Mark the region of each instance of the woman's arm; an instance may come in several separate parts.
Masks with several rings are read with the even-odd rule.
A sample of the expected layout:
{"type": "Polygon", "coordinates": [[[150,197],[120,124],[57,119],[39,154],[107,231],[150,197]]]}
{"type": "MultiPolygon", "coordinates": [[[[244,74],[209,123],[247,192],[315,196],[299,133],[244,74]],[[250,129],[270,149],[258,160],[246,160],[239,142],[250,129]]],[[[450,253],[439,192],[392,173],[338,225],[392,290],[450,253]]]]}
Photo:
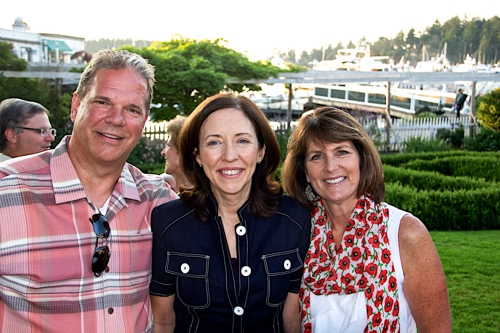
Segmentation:
{"type": "Polygon", "coordinates": [[[399,243],[401,259],[405,278],[403,287],[405,295],[420,333],[425,333],[429,332],[436,333],[448,333],[452,332],[452,320],[449,299],[444,271],[439,257],[431,237],[425,225],[417,218],[411,215],[406,215],[402,218],[399,233],[399,243]]]}
{"type": "Polygon", "coordinates": [[[283,324],[285,333],[296,333],[300,332],[300,313],[299,298],[298,294],[292,293],[289,292],[286,299],[284,306],[283,313],[283,324]]]}
{"type": "Polygon", "coordinates": [[[153,317],[154,325],[154,333],[170,333],[174,332],[175,324],[175,314],[173,306],[175,297],[175,295],[165,297],[161,296],[150,295],[152,306],[153,317]]]}

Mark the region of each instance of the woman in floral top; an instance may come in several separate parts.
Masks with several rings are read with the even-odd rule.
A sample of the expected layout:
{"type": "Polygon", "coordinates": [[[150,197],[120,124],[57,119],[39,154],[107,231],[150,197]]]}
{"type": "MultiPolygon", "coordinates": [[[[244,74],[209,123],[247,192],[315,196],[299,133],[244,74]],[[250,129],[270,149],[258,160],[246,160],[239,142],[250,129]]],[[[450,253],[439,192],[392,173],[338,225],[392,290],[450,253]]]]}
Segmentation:
{"type": "Polygon", "coordinates": [[[444,272],[437,252],[425,225],[416,217],[384,202],[385,189],[382,164],[377,151],[363,127],[349,113],[329,107],[323,107],[304,113],[289,140],[282,175],[285,191],[305,206],[312,209],[311,243],[305,260],[305,268],[300,292],[302,332],[417,332],[417,326],[420,333],[431,332],[451,332],[451,313],[444,272]]]}

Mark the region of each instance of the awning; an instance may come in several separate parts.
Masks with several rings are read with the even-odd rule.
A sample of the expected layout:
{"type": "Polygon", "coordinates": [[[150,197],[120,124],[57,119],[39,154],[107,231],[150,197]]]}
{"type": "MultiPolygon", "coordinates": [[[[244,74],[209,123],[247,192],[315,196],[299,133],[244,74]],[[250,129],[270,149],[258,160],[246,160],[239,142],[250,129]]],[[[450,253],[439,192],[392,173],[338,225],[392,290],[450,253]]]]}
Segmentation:
{"type": "Polygon", "coordinates": [[[56,51],[57,46],[58,47],[60,52],[72,52],[72,50],[64,41],[60,41],[44,39],[42,41],[42,45],[44,49],[46,45],[48,49],[48,51],[56,51]]]}

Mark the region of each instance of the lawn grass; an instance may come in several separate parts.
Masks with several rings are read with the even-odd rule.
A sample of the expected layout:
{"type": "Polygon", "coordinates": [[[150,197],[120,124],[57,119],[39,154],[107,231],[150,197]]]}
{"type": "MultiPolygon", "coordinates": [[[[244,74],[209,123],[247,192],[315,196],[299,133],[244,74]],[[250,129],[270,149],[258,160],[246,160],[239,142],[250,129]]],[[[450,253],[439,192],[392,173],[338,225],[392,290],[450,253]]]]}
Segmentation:
{"type": "Polygon", "coordinates": [[[500,332],[500,230],[489,230],[485,231],[434,231],[430,232],[440,256],[445,272],[450,299],[453,322],[453,333],[472,332],[476,333],[500,332]]]}

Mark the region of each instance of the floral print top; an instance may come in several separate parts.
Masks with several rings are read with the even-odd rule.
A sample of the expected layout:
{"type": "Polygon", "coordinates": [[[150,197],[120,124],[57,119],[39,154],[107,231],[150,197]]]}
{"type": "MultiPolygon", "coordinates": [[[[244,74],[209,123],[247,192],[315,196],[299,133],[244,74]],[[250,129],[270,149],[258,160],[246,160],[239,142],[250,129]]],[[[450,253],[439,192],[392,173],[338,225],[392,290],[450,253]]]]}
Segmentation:
{"type": "Polygon", "coordinates": [[[306,256],[304,273],[299,294],[302,308],[301,315],[303,332],[313,332],[310,311],[310,293],[317,295],[341,294],[346,295],[363,292],[366,300],[366,307],[368,319],[368,324],[364,331],[368,333],[383,332],[399,332],[399,308],[397,282],[390,250],[387,229],[389,217],[389,210],[385,203],[376,204],[371,196],[363,194],[358,201],[352,213],[343,237],[341,246],[336,246],[323,202],[319,199],[315,208],[312,213],[312,239],[306,256]]]}

